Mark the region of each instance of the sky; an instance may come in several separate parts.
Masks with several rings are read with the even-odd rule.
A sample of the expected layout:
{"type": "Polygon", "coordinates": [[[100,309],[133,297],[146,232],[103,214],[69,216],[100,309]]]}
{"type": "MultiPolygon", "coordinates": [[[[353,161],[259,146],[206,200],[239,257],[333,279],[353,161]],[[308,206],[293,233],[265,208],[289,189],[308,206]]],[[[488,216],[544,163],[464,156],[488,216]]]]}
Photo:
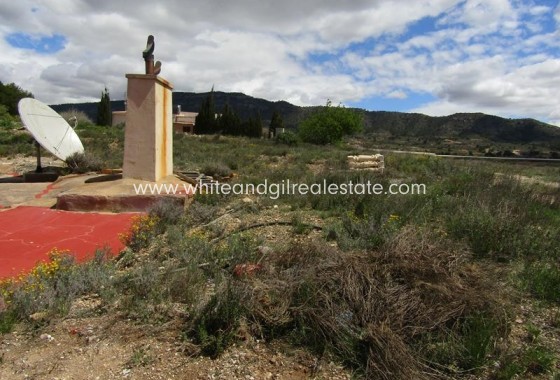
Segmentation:
{"type": "Polygon", "coordinates": [[[297,0],[196,0],[20,0],[16,1],[0,0],[0,82],[13,82],[48,104],[98,101],[104,88],[108,88],[112,100],[125,99],[127,73],[144,73],[142,54],[149,33],[155,36],[155,59],[162,61],[161,76],[173,83],[175,91],[206,92],[214,86],[216,91],[239,92],[273,101],[284,100],[302,106],[324,104],[330,99],[333,103],[372,110],[416,112],[437,116],[463,112],[482,112],[510,118],[529,117],[560,126],[560,6],[558,0],[297,0]]]}

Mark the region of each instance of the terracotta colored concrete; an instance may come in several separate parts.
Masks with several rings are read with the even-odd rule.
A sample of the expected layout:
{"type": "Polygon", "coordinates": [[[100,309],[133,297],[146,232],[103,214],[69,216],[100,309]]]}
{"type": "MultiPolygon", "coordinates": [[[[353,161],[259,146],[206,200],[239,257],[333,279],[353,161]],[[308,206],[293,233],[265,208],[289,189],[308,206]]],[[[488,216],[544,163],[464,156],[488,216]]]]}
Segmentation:
{"type": "Polygon", "coordinates": [[[97,182],[87,183],[83,180],[81,184],[76,184],[72,188],[58,194],[56,206],[57,209],[79,211],[103,211],[112,212],[135,211],[146,211],[157,202],[163,198],[169,199],[179,207],[184,207],[187,200],[193,196],[186,193],[184,185],[189,185],[174,176],[168,176],[156,183],[128,178],[120,179],[104,182],[97,182]],[[144,193],[136,193],[135,186],[157,185],[164,185],[162,184],[175,185],[177,191],[167,192],[163,191],[158,194],[153,194],[148,191],[144,193]]]}
{"type": "Polygon", "coordinates": [[[173,136],[172,99],[172,85],[163,78],[153,75],[127,74],[128,83],[123,170],[123,177],[151,181],[156,181],[173,174],[172,140],[173,136]]]}
{"type": "Polygon", "coordinates": [[[55,247],[61,250],[69,249],[79,261],[83,261],[93,256],[96,249],[108,247],[115,256],[123,247],[118,235],[128,231],[132,223],[135,213],[112,214],[105,214],[69,212],[37,207],[20,206],[0,212],[0,278],[12,277],[21,273],[30,271],[38,262],[47,261],[47,253],[55,247]]]}

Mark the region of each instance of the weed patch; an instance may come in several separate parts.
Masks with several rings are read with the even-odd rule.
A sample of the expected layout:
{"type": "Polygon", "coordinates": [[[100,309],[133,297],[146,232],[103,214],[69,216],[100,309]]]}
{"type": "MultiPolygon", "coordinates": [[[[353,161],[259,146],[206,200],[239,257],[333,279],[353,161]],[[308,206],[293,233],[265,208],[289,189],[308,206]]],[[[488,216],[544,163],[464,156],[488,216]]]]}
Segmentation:
{"type": "MultiPolygon", "coordinates": [[[[246,316],[267,339],[283,335],[295,337],[296,341],[320,353],[326,350],[336,355],[346,364],[359,370],[368,378],[425,378],[430,371],[437,372],[436,368],[428,369],[417,345],[426,336],[444,336],[452,325],[463,340],[462,365],[469,368],[483,364],[493,349],[493,343],[500,334],[496,326],[502,323],[495,302],[480,289],[491,284],[485,283],[479,269],[467,264],[468,254],[452,242],[411,227],[405,227],[377,251],[344,253],[324,245],[295,246],[270,259],[263,270],[263,275],[237,282],[237,298],[244,302],[246,316]],[[484,318],[478,317],[482,311],[495,308],[497,313],[484,318]]],[[[218,291],[217,299],[230,298],[225,293],[218,291]]],[[[232,327],[219,326],[218,330],[231,331],[232,327]]],[[[223,336],[219,341],[223,344],[228,340],[223,336]]]]}

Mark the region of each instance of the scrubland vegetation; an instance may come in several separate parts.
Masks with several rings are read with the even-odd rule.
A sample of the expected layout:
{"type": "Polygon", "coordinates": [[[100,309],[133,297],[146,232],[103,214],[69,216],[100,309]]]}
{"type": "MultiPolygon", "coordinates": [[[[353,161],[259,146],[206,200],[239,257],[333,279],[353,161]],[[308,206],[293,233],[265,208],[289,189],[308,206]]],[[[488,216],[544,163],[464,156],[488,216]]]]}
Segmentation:
{"type": "MultiPolygon", "coordinates": [[[[56,252],[51,263],[22,278],[1,283],[6,309],[0,313],[0,331],[7,332],[17,323],[27,323],[30,328],[40,328],[29,316],[44,312],[50,321],[65,315],[73,298],[93,293],[102,297],[105,313],[119,312],[137,323],[166,323],[169,309],[179,307],[185,312],[180,331],[187,355],[218,356],[233,343],[254,338],[270,341],[281,340],[344,364],[358,378],[387,379],[476,378],[559,378],[557,342],[560,330],[560,212],[559,167],[462,161],[448,161],[439,157],[387,154],[384,174],[349,171],[345,156],[362,153],[361,147],[346,142],[324,147],[281,139],[276,141],[236,137],[174,136],[175,169],[234,173],[233,183],[281,182],[316,183],[373,182],[387,186],[392,183],[425,183],[426,195],[292,195],[271,199],[265,196],[226,196],[198,193],[185,211],[160,202],[147,216],[139,217],[129,233],[121,237],[128,247],[114,260],[101,251],[87,264],[75,265],[65,253],[56,252]]],[[[81,123],[76,129],[88,151],[103,160],[104,166],[118,167],[122,158],[122,130],[81,123]]]]}

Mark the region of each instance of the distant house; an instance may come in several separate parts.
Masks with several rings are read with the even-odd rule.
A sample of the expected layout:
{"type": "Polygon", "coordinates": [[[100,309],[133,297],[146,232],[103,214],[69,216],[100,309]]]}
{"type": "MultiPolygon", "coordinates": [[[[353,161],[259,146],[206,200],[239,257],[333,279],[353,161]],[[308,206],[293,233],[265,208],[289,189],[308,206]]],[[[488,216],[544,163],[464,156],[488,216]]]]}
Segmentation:
{"type": "Polygon", "coordinates": [[[173,115],[173,128],[175,133],[186,133],[193,134],[194,132],[195,119],[198,114],[197,112],[183,112],[179,111],[179,112],[173,115]]]}
{"type": "Polygon", "coordinates": [[[120,124],[125,124],[126,115],[126,111],[113,111],[112,114],[112,126],[116,126],[120,124]]]}

